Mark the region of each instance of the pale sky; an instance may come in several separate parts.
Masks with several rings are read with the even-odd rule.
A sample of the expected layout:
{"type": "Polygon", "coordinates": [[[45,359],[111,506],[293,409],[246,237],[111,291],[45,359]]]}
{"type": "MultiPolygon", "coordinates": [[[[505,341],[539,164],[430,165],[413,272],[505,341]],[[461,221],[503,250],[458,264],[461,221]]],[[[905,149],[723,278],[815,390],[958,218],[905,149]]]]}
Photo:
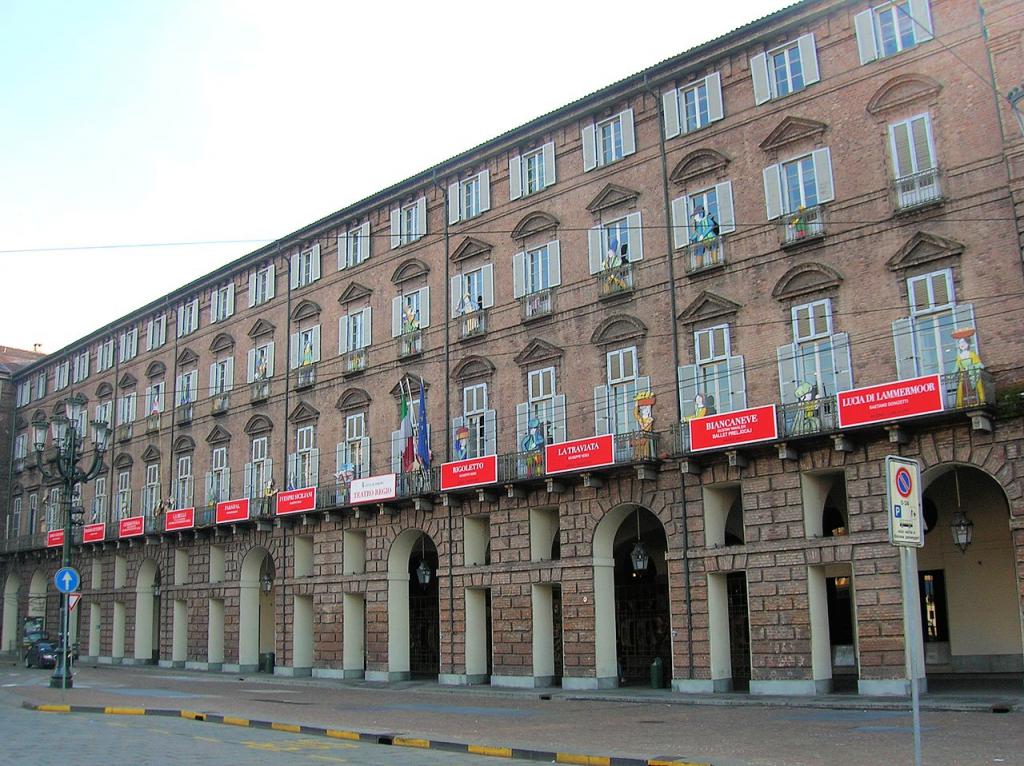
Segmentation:
{"type": "Polygon", "coordinates": [[[524,0],[515,3],[453,2],[380,4],[305,0],[266,2],[259,0],[0,0],[0,296],[0,345],[53,351],[241,255],[553,109],[791,3],[774,0],[720,0],[714,3],[648,1],[576,3],[524,0]]]}

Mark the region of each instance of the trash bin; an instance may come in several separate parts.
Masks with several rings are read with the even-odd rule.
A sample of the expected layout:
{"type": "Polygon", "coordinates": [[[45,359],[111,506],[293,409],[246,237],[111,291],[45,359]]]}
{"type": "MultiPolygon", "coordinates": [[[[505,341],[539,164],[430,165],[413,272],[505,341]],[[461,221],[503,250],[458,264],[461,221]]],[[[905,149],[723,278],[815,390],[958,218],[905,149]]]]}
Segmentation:
{"type": "Polygon", "coordinates": [[[656,657],[651,664],[650,669],[650,682],[651,688],[662,688],[664,684],[664,665],[662,660],[660,657],[656,657]]]}
{"type": "Polygon", "coordinates": [[[258,671],[262,673],[273,673],[275,665],[275,654],[272,652],[259,653],[258,666],[258,671]]]}

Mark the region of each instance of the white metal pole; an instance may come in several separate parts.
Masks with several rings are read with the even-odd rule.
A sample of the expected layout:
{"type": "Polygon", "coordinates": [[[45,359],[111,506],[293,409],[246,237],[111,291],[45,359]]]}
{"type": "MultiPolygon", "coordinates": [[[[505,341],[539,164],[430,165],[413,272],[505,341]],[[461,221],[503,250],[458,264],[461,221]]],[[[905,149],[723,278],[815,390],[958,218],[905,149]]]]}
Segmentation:
{"type": "Polygon", "coordinates": [[[901,573],[902,579],[906,669],[911,687],[915,766],[922,766],[922,754],[919,683],[923,670],[923,650],[919,591],[917,583],[917,563],[916,548],[908,546],[900,546],[901,573]]]}

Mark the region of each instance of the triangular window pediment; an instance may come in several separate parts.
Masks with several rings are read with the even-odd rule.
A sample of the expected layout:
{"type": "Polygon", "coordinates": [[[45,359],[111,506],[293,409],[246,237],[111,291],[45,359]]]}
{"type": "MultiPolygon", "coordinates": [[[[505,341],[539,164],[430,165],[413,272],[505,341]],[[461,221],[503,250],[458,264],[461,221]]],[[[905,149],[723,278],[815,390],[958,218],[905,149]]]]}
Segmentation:
{"type": "Polygon", "coordinates": [[[471,237],[467,237],[462,242],[452,253],[450,257],[452,261],[457,262],[469,259],[478,256],[484,256],[489,254],[492,249],[491,245],[481,240],[471,237]]]}
{"type": "Polygon", "coordinates": [[[787,115],[760,144],[761,149],[768,151],[805,139],[812,138],[822,134],[827,130],[827,125],[817,121],[787,115]]]}
{"type": "Polygon", "coordinates": [[[272,431],[273,427],[273,423],[266,415],[253,415],[246,424],[243,431],[249,436],[263,434],[272,431]]]}
{"type": "Polygon", "coordinates": [[[639,197],[640,192],[615,184],[609,183],[604,188],[587,206],[588,211],[595,213],[617,206],[632,206],[639,197]]]}
{"type": "Polygon", "coordinates": [[[893,271],[898,271],[950,257],[960,256],[964,249],[964,244],[934,234],[923,232],[918,232],[903,245],[896,254],[887,261],[888,268],[893,271]]]}
{"type": "Polygon", "coordinates": [[[308,299],[302,299],[293,310],[291,317],[293,321],[301,321],[319,316],[321,309],[320,305],[308,299]]]}
{"type": "Polygon", "coordinates": [[[160,361],[154,361],[147,366],[145,373],[147,379],[153,379],[165,375],[166,371],[166,365],[160,361]]]}
{"type": "Polygon", "coordinates": [[[365,390],[358,388],[351,388],[343,392],[336,404],[337,409],[341,411],[349,411],[367,408],[371,402],[371,397],[365,390]]]}
{"type": "Polygon", "coordinates": [[[137,384],[137,379],[130,373],[124,373],[118,381],[118,387],[121,389],[125,389],[135,387],[137,384]]]}
{"type": "Polygon", "coordinates": [[[779,279],[774,288],[772,294],[776,299],[785,300],[808,294],[836,288],[841,284],[843,278],[838,272],[827,266],[817,263],[806,263],[794,267],[789,270],[779,279]]]}
{"type": "Polygon", "coordinates": [[[395,386],[393,386],[390,392],[395,399],[400,399],[403,393],[411,393],[414,398],[418,398],[421,382],[425,393],[429,391],[430,385],[419,377],[406,373],[395,386]]]}
{"type": "Polygon", "coordinates": [[[415,279],[426,276],[430,270],[429,266],[421,260],[414,258],[405,261],[396,268],[391,278],[392,283],[397,285],[415,279]]]}
{"type": "Polygon", "coordinates": [[[635,317],[627,315],[617,315],[604,320],[597,328],[591,336],[591,344],[603,344],[618,343],[646,336],[647,328],[640,320],[635,317]]]}
{"type": "Polygon", "coordinates": [[[218,424],[210,431],[205,440],[207,443],[212,445],[225,443],[230,441],[231,437],[230,433],[222,426],[218,424]]]}
{"type": "Polygon", "coordinates": [[[179,367],[195,364],[198,362],[198,355],[190,348],[186,347],[179,353],[176,361],[179,367]]]}
{"type": "Polygon", "coordinates": [[[916,74],[903,74],[889,80],[878,89],[868,102],[866,109],[870,114],[878,114],[918,102],[932,102],[940,92],[943,86],[937,81],[924,75],[916,74]]]}
{"type": "Polygon", "coordinates": [[[691,152],[681,159],[670,174],[670,180],[677,185],[687,185],[695,179],[705,175],[718,174],[725,169],[730,161],[728,157],[712,149],[698,149],[691,152]]]}
{"type": "Polygon", "coordinates": [[[151,463],[158,462],[161,458],[160,450],[155,445],[149,445],[144,451],[141,456],[141,460],[146,463],[151,463]]]}
{"type": "Polygon", "coordinates": [[[372,289],[354,281],[347,286],[338,299],[339,304],[343,305],[372,296],[372,289]]]}
{"type": "Polygon", "coordinates": [[[273,324],[261,318],[255,322],[248,332],[248,336],[253,339],[267,335],[272,335],[276,329],[273,324]]]}
{"type": "Polygon", "coordinates": [[[220,333],[212,340],[210,347],[210,351],[216,353],[221,353],[233,350],[235,343],[233,337],[226,333],[220,333]]]}
{"type": "Polygon", "coordinates": [[[678,317],[681,321],[692,323],[734,315],[738,312],[741,305],[709,291],[703,291],[683,311],[678,317]]]}
{"type": "Polygon", "coordinates": [[[289,416],[289,421],[296,423],[319,419],[320,412],[311,405],[305,402],[300,402],[292,411],[289,416]]]}
{"type": "Polygon", "coordinates": [[[546,341],[538,338],[533,338],[519,354],[514,357],[514,361],[517,365],[526,366],[559,359],[563,356],[563,350],[546,341]]]}
{"type": "Polygon", "coordinates": [[[538,233],[556,229],[559,225],[559,220],[553,216],[543,212],[535,211],[525,216],[516,226],[513,230],[511,236],[515,240],[521,240],[538,233]]]}
{"type": "Polygon", "coordinates": [[[28,427],[28,423],[22,415],[18,415],[15,421],[15,425],[16,429],[25,429],[28,427]]]}

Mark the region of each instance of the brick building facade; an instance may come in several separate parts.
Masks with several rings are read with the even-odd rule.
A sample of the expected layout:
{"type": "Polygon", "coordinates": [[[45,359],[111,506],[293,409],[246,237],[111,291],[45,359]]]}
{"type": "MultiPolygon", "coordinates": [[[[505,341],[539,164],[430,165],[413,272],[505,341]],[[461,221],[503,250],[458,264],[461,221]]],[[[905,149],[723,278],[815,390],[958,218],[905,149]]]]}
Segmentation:
{"type": "Polygon", "coordinates": [[[103,473],[73,497],[89,526],[75,531],[75,561],[84,577],[76,628],[83,654],[103,662],[148,662],[233,671],[276,665],[276,672],[390,681],[421,673],[447,682],[594,688],[646,680],[657,657],[677,690],[819,693],[849,681],[868,694],[906,689],[899,556],[887,539],[884,456],[895,453],[921,462],[928,533],[919,557],[928,673],[1020,672],[1024,554],[1020,390],[1024,141],[1002,94],[1024,79],[1020,24],[1011,2],[987,2],[987,38],[974,2],[912,0],[874,6],[859,2],[803,2],[617,83],[278,240],[19,371],[4,555],[3,648],[12,647],[28,614],[56,625],[55,556],[46,532],[62,526],[63,501],[33,464],[34,428],[73,393],[114,430],[103,473]],[[858,422],[839,393],[898,381],[877,396],[909,399],[911,408],[858,422]],[[608,451],[558,473],[544,444],[608,451]],[[966,555],[955,548],[948,527],[963,515],[974,525],[966,555]],[[938,398],[938,407],[920,407],[913,386],[938,398]],[[315,507],[304,507],[302,489],[316,486],[315,507]],[[467,481],[478,464],[496,475],[467,481]]]}

